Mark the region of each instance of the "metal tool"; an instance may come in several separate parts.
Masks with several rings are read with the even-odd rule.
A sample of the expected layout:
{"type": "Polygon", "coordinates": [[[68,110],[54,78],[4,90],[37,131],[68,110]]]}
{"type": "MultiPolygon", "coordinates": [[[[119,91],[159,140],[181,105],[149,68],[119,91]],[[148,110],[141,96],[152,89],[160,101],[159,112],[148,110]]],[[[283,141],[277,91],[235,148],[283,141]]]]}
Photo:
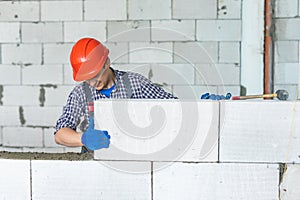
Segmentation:
{"type": "Polygon", "coordinates": [[[277,90],[276,93],[270,94],[253,95],[241,96],[234,96],[233,95],[232,100],[244,100],[248,99],[263,98],[275,98],[275,97],[279,99],[280,100],[287,100],[289,95],[289,93],[285,90],[277,90]]]}

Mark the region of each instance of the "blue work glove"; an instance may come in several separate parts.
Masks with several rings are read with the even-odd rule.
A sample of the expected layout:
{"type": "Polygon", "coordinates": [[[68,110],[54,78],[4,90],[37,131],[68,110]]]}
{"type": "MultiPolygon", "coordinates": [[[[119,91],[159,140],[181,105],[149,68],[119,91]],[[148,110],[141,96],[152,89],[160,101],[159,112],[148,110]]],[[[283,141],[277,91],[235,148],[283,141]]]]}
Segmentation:
{"type": "Polygon", "coordinates": [[[103,148],[108,148],[110,143],[110,136],[107,131],[97,130],[94,129],[94,118],[92,117],[90,117],[89,123],[89,127],[87,131],[83,133],[81,140],[82,144],[83,144],[90,150],[97,150],[103,148]]]}
{"type": "Polygon", "coordinates": [[[232,93],[227,93],[226,96],[222,95],[218,95],[206,93],[202,95],[201,94],[201,99],[205,99],[218,100],[226,100],[230,99],[232,95],[230,94],[232,93]]]}

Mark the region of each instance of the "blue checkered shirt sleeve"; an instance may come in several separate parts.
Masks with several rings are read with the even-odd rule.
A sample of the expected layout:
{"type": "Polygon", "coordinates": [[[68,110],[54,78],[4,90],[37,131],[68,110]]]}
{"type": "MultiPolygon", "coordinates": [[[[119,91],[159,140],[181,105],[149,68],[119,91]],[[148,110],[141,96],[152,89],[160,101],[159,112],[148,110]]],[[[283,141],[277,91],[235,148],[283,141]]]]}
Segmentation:
{"type": "Polygon", "coordinates": [[[67,127],[72,129],[75,130],[80,122],[80,117],[84,116],[86,107],[85,104],[85,100],[83,95],[79,95],[83,93],[82,88],[79,84],[77,87],[75,87],[68,97],[67,102],[63,109],[63,113],[57,121],[56,126],[56,133],[59,129],[67,127]]]}

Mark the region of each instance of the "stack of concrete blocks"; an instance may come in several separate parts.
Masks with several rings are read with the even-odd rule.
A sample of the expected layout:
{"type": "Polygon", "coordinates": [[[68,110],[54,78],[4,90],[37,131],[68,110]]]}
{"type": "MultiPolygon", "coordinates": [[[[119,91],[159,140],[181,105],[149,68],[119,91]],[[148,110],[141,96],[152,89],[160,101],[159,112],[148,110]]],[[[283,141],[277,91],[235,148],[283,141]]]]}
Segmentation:
{"type": "Polygon", "coordinates": [[[0,150],[15,151],[66,152],[79,150],[57,146],[53,140],[54,127],[57,119],[60,115],[69,93],[74,85],[69,59],[70,50],[75,41],[82,37],[94,37],[104,42],[110,49],[111,58],[116,69],[129,70],[141,73],[155,83],[163,87],[168,91],[183,99],[199,99],[200,94],[206,92],[223,94],[227,92],[231,92],[236,95],[240,93],[240,69],[241,13],[242,1],[192,0],[146,0],[142,1],[134,0],[112,0],[108,1],[88,0],[66,0],[62,1],[48,0],[26,0],[14,1],[0,1],[0,141],[0,150]]]}
{"type": "Polygon", "coordinates": [[[299,198],[300,172],[300,149],[299,102],[278,102],[274,101],[256,102],[248,102],[178,101],[147,100],[141,101],[108,101],[96,102],[95,119],[95,128],[108,130],[111,136],[110,148],[95,151],[94,159],[89,161],[27,160],[0,160],[0,199],[150,199],[245,199],[255,199],[260,200],[267,199],[294,200],[299,198]]]}
{"type": "Polygon", "coordinates": [[[300,5],[298,0],[275,0],[274,3],[274,26],[272,28],[274,35],[275,64],[274,66],[275,74],[274,79],[275,89],[284,88],[288,90],[290,94],[291,99],[299,99],[298,94],[299,91],[298,86],[300,78],[299,69],[299,65],[300,61],[299,54],[300,54],[299,47],[300,34],[299,33],[300,21],[299,17],[300,13],[300,5]]]}

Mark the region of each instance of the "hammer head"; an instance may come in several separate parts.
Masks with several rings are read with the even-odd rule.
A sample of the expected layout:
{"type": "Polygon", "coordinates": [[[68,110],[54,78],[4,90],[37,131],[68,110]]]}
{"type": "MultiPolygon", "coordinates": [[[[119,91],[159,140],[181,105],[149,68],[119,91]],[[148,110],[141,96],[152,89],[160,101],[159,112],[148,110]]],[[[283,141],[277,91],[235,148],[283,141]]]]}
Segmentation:
{"type": "Polygon", "coordinates": [[[276,91],[277,97],[279,100],[287,100],[289,96],[289,93],[285,90],[278,90],[276,91]]]}

